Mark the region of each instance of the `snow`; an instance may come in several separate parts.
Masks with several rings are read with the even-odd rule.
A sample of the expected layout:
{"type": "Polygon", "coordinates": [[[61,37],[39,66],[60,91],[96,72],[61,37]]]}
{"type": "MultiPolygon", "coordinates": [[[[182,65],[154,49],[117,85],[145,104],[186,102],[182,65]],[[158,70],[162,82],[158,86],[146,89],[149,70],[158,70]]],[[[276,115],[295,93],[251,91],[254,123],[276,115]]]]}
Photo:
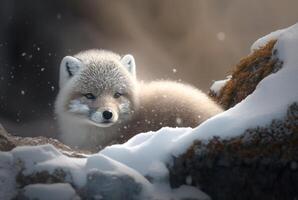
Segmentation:
{"type": "Polygon", "coordinates": [[[217,39],[220,41],[224,41],[226,38],[226,34],[223,32],[218,32],[216,35],[217,39]]]}
{"type": "Polygon", "coordinates": [[[59,183],[55,184],[33,184],[25,187],[24,190],[24,196],[30,199],[34,199],[51,200],[55,199],[56,200],[78,200],[80,199],[76,194],[74,190],[69,184],[63,183],[59,183]]]}
{"type": "Polygon", "coordinates": [[[89,108],[86,104],[82,104],[81,101],[76,99],[77,100],[73,100],[70,102],[69,109],[70,112],[79,113],[87,113],[89,112],[89,108]]]}
{"type": "Polygon", "coordinates": [[[214,82],[210,88],[210,90],[216,94],[217,95],[219,95],[220,90],[222,89],[231,78],[231,76],[228,76],[226,79],[222,80],[214,81],[214,82]]]}
{"type": "MultiPolygon", "coordinates": [[[[152,184],[143,176],[134,169],[124,164],[110,158],[100,153],[92,155],[86,158],[76,158],[68,157],[59,152],[56,148],[49,144],[36,146],[25,146],[17,147],[10,152],[5,153],[1,151],[0,158],[0,186],[6,186],[4,187],[0,187],[0,195],[1,199],[9,199],[15,195],[16,187],[15,181],[16,172],[13,171],[21,170],[24,175],[34,174],[38,172],[46,171],[53,174],[56,169],[62,170],[67,173],[65,180],[73,185],[77,188],[81,188],[86,185],[88,174],[95,172],[100,171],[113,175],[127,175],[133,178],[135,182],[140,184],[142,188],[141,198],[158,199],[175,199],[195,197],[203,197],[199,199],[209,199],[209,197],[195,188],[188,186],[175,189],[171,189],[166,180],[161,180],[156,184],[152,184]]],[[[32,199],[40,199],[44,200],[53,199],[77,199],[73,188],[67,183],[63,183],[59,184],[32,184],[24,187],[21,194],[32,199]]],[[[159,176],[163,177],[168,172],[163,163],[155,163],[150,169],[154,176],[159,176]]]]}
{"type": "Polygon", "coordinates": [[[186,185],[191,185],[192,183],[192,177],[191,176],[187,176],[186,179],[186,181],[184,181],[188,184],[186,185]]]}
{"type": "MultiPolygon", "coordinates": [[[[14,168],[23,167],[25,175],[40,171],[46,170],[53,173],[55,169],[62,169],[69,173],[70,179],[76,187],[80,188],[86,184],[86,178],[88,173],[98,170],[104,171],[113,174],[126,174],[134,178],[134,180],[142,185],[144,197],[150,197],[157,199],[175,199],[197,197],[201,199],[209,199],[206,195],[197,189],[191,186],[182,186],[176,189],[172,189],[169,185],[169,174],[167,167],[171,162],[173,156],[178,156],[185,152],[194,140],[200,140],[206,142],[214,136],[218,136],[222,138],[228,138],[240,135],[247,129],[270,124],[273,119],[281,119],[285,116],[288,106],[294,102],[298,101],[298,94],[297,90],[298,80],[298,58],[296,55],[298,51],[298,23],[286,29],[276,31],[258,40],[253,44],[252,49],[257,49],[273,38],[278,38],[277,42],[274,47],[277,52],[276,56],[283,62],[283,67],[276,73],[270,75],[263,79],[257,86],[255,91],[241,102],[228,110],[209,119],[196,128],[171,128],[165,127],[156,132],[141,133],[135,136],[125,143],[113,145],[105,148],[98,153],[85,158],[71,158],[62,154],[51,145],[44,145],[36,147],[18,147],[8,153],[0,153],[0,184],[5,185],[5,188],[0,187],[0,197],[7,197],[16,185],[13,180],[8,177],[14,177],[14,168]]],[[[45,193],[58,189],[55,185],[32,185],[25,188],[35,195],[40,195],[33,192],[35,187],[42,188],[45,193]]],[[[85,112],[85,108],[81,106],[78,102],[73,102],[73,112],[85,112]]],[[[225,84],[226,79],[213,84],[213,89],[216,93],[225,84]]],[[[64,185],[67,195],[72,194],[68,186],[64,185]]],[[[191,185],[192,177],[187,177],[186,182],[191,185]]]]}
{"type": "Polygon", "coordinates": [[[159,163],[160,167],[165,168],[165,164],[167,160],[171,157],[171,153],[177,146],[176,140],[178,140],[181,136],[192,132],[192,128],[172,128],[166,127],[156,132],[141,133],[135,136],[127,142],[123,144],[118,144],[104,148],[100,153],[105,155],[126,165],[136,170],[143,175],[149,176],[153,176],[156,172],[151,170],[155,168],[156,163],[159,163]],[[146,155],[146,159],[144,159],[144,155],[146,155]]]}
{"type": "Polygon", "coordinates": [[[20,148],[16,148],[11,151],[11,153],[16,163],[17,162],[22,161],[23,166],[25,169],[24,173],[26,174],[32,172],[28,169],[32,169],[35,164],[37,163],[41,163],[45,161],[48,161],[62,155],[58,150],[54,148],[50,145],[40,145],[42,146],[37,146],[33,147],[29,146],[25,146],[20,148]]]}
{"type": "Polygon", "coordinates": [[[251,52],[253,52],[255,50],[259,49],[261,47],[265,46],[270,40],[274,40],[279,39],[281,35],[289,30],[289,29],[294,27],[298,25],[296,24],[294,24],[294,25],[288,28],[278,30],[274,31],[269,34],[268,34],[265,36],[260,38],[256,41],[255,41],[251,47],[251,52]]]}
{"type": "Polygon", "coordinates": [[[12,199],[16,193],[15,187],[16,187],[15,179],[11,178],[14,177],[15,177],[15,169],[14,171],[12,160],[13,158],[11,154],[6,152],[0,152],[0,195],[0,199],[3,200],[8,199],[12,199]]]}
{"type": "Polygon", "coordinates": [[[176,189],[173,189],[168,186],[169,185],[161,184],[155,184],[154,187],[154,199],[159,200],[174,200],[179,199],[183,200],[186,199],[191,199],[195,200],[199,198],[201,200],[210,200],[210,197],[206,195],[206,194],[195,188],[190,186],[184,185],[176,189]]]}
{"type": "Polygon", "coordinates": [[[130,175],[134,178],[136,182],[141,183],[147,187],[149,187],[149,181],[148,181],[142,176],[133,169],[130,168],[121,163],[118,162],[112,159],[101,154],[95,154],[88,158],[87,161],[85,168],[85,170],[90,171],[95,169],[99,169],[103,171],[108,172],[120,174],[125,174],[130,175]]]}
{"type": "Polygon", "coordinates": [[[253,51],[258,49],[266,45],[270,40],[274,40],[278,38],[284,31],[285,30],[279,30],[275,31],[257,40],[251,47],[251,52],[253,52],[253,51]]]}

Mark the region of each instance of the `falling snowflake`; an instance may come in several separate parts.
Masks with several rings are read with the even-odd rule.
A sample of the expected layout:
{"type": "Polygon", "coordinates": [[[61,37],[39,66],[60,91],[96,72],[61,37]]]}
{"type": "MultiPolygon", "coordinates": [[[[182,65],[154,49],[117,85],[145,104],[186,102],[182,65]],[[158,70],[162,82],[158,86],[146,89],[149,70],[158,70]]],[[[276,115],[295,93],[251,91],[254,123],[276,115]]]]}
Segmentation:
{"type": "Polygon", "coordinates": [[[176,122],[179,126],[182,122],[182,119],[178,117],[176,118],[176,122]]]}
{"type": "Polygon", "coordinates": [[[224,41],[226,37],[226,36],[224,32],[218,32],[217,35],[216,35],[218,40],[220,41],[224,41]]]}
{"type": "Polygon", "coordinates": [[[185,181],[187,185],[191,185],[192,183],[192,178],[189,174],[189,176],[187,176],[185,181]]]}
{"type": "Polygon", "coordinates": [[[60,13],[58,13],[56,17],[57,17],[58,20],[62,19],[60,18],[62,17],[60,13]]]}

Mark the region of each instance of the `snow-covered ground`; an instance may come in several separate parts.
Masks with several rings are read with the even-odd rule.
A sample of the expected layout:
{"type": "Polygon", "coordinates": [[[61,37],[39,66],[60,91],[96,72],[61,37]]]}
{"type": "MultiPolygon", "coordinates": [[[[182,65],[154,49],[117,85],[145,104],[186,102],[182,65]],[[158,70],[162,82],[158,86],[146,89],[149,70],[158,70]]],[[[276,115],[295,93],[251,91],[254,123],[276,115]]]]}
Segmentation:
{"type": "MultiPolygon", "coordinates": [[[[70,158],[63,155],[51,145],[46,145],[35,147],[19,147],[7,153],[0,152],[0,199],[7,199],[15,194],[15,186],[14,177],[19,168],[24,170],[24,174],[27,175],[45,170],[52,172],[58,168],[68,172],[68,180],[77,188],[83,187],[88,181],[88,174],[98,171],[118,175],[127,175],[133,178],[136,183],[142,185],[142,199],[150,199],[154,198],[159,199],[180,199],[184,197],[195,197],[198,199],[209,199],[202,192],[191,186],[183,186],[177,189],[171,189],[169,185],[167,165],[171,165],[171,158],[184,153],[194,140],[198,140],[207,141],[214,136],[227,137],[233,137],[243,133],[246,129],[261,126],[269,125],[272,119],[281,119],[285,116],[288,106],[298,100],[298,56],[296,55],[298,51],[298,23],[288,28],[275,32],[258,40],[253,44],[252,49],[255,49],[263,45],[269,40],[273,38],[278,39],[275,48],[277,51],[277,57],[284,62],[282,69],[276,73],[270,75],[261,81],[254,92],[241,102],[232,108],[206,121],[195,129],[187,128],[164,128],[156,132],[141,133],[132,138],[126,143],[107,147],[98,153],[85,158],[70,158]]],[[[58,186],[56,185],[34,185],[25,187],[25,191],[34,191],[27,195],[40,195],[39,191],[42,191],[59,194],[64,187],[69,196],[74,196],[73,190],[66,184],[58,186]]],[[[191,183],[191,176],[186,182],[191,183]]]]}

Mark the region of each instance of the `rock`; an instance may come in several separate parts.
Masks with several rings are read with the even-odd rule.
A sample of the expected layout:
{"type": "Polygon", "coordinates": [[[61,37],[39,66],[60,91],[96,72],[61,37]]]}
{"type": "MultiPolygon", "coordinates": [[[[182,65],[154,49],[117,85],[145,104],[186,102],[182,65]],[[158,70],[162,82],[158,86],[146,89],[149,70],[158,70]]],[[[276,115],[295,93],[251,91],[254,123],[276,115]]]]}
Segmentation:
{"type": "MultiPolygon", "coordinates": [[[[191,185],[196,186],[209,195],[213,200],[244,199],[298,199],[298,172],[297,168],[298,156],[298,101],[288,107],[287,114],[284,119],[278,120],[273,120],[269,125],[262,127],[255,127],[247,130],[236,137],[225,139],[218,137],[214,137],[207,141],[195,141],[191,147],[181,156],[173,158],[173,165],[169,166],[171,186],[175,188],[187,183],[187,177],[192,177],[191,185]]],[[[281,68],[283,63],[276,58],[277,53],[274,49],[275,40],[269,43],[240,61],[232,74],[232,77],[220,91],[218,95],[211,93],[210,95],[227,110],[244,99],[255,90],[258,83],[268,75],[276,72],[281,68]]]]}
{"type": "Polygon", "coordinates": [[[15,147],[16,147],[16,146],[10,138],[10,136],[5,130],[1,124],[0,125],[0,151],[9,151],[15,147]]]}
{"type": "Polygon", "coordinates": [[[84,194],[83,192],[84,199],[94,199],[111,200],[126,199],[131,200],[138,199],[138,195],[140,195],[142,188],[141,184],[137,183],[131,176],[124,174],[123,175],[117,174],[113,174],[106,172],[97,170],[87,175],[87,183],[84,189],[83,188],[84,194]]]}
{"type": "Polygon", "coordinates": [[[73,149],[57,140],[58,139],[43,137],[42,136],[36,137],[24,137],[14,136],[6,132],[6,131],[0,123],[0,151],[9,151],[16,147],[17,146],[27,146],[25,145],[34,146],[46,144],[51,144],[61,151],[63,153],[66,155],[73,157],[85,157],[86,154],[90,154],[92,152],[85,150],[83,150],[73,149]]]}
{"type": "Polygon", "coordinates": [[[232,107],[244,99],[253,92],[260,81],[270,74],[278,71],[282,66],[283,62],[277,59],[277,50],[273,50],[276,40],[272,40],[263,47],[251,53],[251,54],[244,58],[236,65],[234,70],[233,70],[231,78],[225,85],[217,94],[210,90],[209,95],[225,109],[231,108],[232,107]]]}
{"type": "Polygon", "coordinates": [[[50,199],[103,199],[122,199],[135,200],[140,199],[144,196],[149,199],[153,199],[148,192],[152,187],[149,181],[136,171],[124,165],[101,154],[97,154],[91,155],[85,158],[71,158],[63,154],[51,144],[46,145],[18,147],[9,152],[0,152],[0,200],[5,195],[11,198],[28,200],[39,199],[47,200],[50,199]],[[50,195],[52,193],[55,195],[50,195]]]}
{"type": "Polygon", "coordinates": [[[63,183],[68,182],[65,180],[69,177],[71,177],[68,173],[61,169],[56,169],[51,173],[47,171],[42,171],[26,175],[24,175],[22,171],[19,172],[16,178],[16,180],[19,186],[22,187],[32,184],[43,183],[52,183],[50,184],[57,183],[63,183]]]}
{"type": "Polygon", "coordinates": [[[191,148],[183,155],[174,159],[174,164],[170,168],[170,182],[173,187],[178,187],[186,183],[186,177],[192,176],[192,185],[198,187],[204,192],[211,196],[212,199],[219,199],[223,200],[228,199],[294,199],[298,197],[298,172],[297,168],[298,156],[298,103],[294,103],[289,107],[287,116],[284,120],[274,121],[267,127],[260,127],[248,130],[241,136],[225,140],[218,138],[211,139],[207,144],[199,141],[195,142],[191,148]]]}

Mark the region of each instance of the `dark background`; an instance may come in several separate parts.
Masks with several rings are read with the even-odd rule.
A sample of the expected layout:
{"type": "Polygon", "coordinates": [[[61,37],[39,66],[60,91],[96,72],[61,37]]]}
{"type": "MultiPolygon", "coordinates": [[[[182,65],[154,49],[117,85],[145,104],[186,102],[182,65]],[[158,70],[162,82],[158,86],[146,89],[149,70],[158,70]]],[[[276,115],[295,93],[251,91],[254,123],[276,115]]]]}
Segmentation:
{"type": "Polygon", "coordinates": [[[66,55],[70,55],[89,48],[102,48],[111,50],[121,54],[130,53],[136,57],[138,78],[143,80],[164,79],[182,80],[207,91],[213,80],[221,79],[225,77],[240,58],[248,54],[250,46],[256,39],[272,31],[292,25],[298,21],[298,2],[294,0],[275,1],[271,0],[219,0],[161,0],[120,0],[116,1],[100,0],[53,0],[49,1],[27,0],[0,0],[0,122],[12,133],[19,135],[42,135],[55,137],[58,132],[56,126],[53,113],[54,101],[58,91],[57,83],[60,60],[66,55]]]}

